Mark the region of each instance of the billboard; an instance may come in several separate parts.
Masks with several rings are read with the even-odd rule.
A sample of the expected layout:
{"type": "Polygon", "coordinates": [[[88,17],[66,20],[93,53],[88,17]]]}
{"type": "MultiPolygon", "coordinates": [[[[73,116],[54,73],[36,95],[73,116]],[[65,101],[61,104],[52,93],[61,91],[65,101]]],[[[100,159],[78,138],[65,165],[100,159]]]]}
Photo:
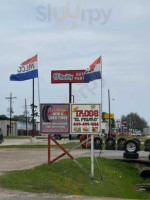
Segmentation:
{"type": "Polygon", "coordinates": [[[41,104],[40,107],[40,128],[41,133],[60,133],[58,134],[69,133],[70,131],[70,105],[68,104],[41,104]]]}
{"type": "Polygon", "coordinates": [[[83,134],[95,133],[100,133],[101,120],[100,117],[101,113],[100,112],[100,104],[72,104],[71,107],[71,133],[76,133],[76,134],[80,133],[83,134]]]}
{"type": "Polygon", "coordinates": [[[84,74],[86,70],[55,70],[51,71],[51,83],[55,84],[64,83],[85,83],[83,77],[84,79],[84,74]]]}

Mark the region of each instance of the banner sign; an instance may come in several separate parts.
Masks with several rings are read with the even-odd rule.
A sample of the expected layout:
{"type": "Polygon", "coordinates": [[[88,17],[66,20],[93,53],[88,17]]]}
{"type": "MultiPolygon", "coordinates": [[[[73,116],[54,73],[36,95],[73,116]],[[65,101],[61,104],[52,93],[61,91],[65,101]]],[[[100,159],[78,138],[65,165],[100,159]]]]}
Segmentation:
{"type": "Polygon", "coordinates": [[[51,71],[51,83],[55,84],[62,83],[85,83],[84,80],[84,74],[86,70],[54,70],[56,71],[51,71]]]}
{"type": "Polygon", "coordinates": [[[74,133],[78,134],[79,133],[85,134],[92,133],[99,133],[100,131],[100,124],[101,126],[100,119],[100,104],[72,104],[71,107],[71,132],[74,133]]]}
{"type": "Polygon", "coordinates": [[[40,109],[40,128],[41,133],[60,133],[58,134],[69,133],[70,131],[70,105],[68,104],[41,104],[40,109]]]}
{"type": "Polygon", "coordinates": [[[37,55],[34,56],[25,61],[21,63],[17,71],[17,74],[11,74],[10,79],[12,81],[23,81],[36,78],[38,77],[38,68],[37,55]]]}

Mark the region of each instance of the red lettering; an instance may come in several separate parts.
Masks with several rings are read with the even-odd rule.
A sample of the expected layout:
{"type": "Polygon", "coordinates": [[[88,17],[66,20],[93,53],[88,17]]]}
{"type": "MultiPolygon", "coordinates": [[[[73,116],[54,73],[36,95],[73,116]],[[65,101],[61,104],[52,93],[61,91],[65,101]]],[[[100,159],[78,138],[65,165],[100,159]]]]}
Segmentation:
{"type": "Polygon", "coordinates": [[[77,110],[76,113],[76,117],[98,117],[99,113],[98,110],[84,110],[86,111],[81,110],[77,110]]]}

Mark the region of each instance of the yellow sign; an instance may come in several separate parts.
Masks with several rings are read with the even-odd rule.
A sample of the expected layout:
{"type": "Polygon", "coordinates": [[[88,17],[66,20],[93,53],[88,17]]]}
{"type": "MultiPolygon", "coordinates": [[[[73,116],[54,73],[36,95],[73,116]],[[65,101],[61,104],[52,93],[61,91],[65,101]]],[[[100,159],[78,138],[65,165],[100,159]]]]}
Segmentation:
{"type": "MultiPolygon", "coordinates": [[[[105,113],[104,117],[105,119],[109,119],[109,113],[105,113]]],[[[110,115],[110,119],[114,119],[114,114],[112,112],[110,115]]]]}

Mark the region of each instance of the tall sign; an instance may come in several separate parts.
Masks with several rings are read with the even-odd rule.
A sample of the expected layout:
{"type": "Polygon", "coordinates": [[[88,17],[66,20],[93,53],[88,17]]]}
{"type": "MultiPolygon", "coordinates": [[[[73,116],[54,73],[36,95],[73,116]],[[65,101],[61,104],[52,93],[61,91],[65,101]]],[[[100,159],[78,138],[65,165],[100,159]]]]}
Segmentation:
{"type": "Polygon", "coordinates": [[[40,109],[41,116],[40,117],[40,128],[41,133],[60,133],[58,134],[69,133],[70,131],[70,105],[68,104],[41,104],[40,109]]]}

